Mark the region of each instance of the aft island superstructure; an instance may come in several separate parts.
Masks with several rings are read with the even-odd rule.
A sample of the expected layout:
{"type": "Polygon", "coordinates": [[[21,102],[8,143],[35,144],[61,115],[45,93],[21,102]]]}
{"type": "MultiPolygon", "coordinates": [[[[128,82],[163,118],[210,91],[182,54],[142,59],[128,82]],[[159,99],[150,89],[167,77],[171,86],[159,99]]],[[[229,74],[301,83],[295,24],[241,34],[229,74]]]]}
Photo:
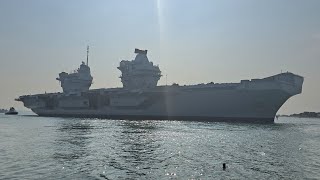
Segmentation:
{"type": "Polygon", "coordinates": [[[287,72],[260,79],[244,80],[238,83],[223,83],[217,84],[213,83],[179,86],[177,83],[169,86],[156,86],[162,75],[159,67],[150,62],[147,56],[147,50],[143,50],[135,49],[136,57],[133,61],[122,60],[118,68],[122,74],[120,77],[123,87],[121,88],[97,89],[89,90],[92,83],[92,78],[88,64],[83,63],[77,71],[71,74],[67,74],[63,72],[59,74],[59,79],[63,92],[59,93],[41,94],[20,96],[17,100],[23,102],[25,107],[29,108],[34,112],[40,116],[78,117],[120,119],[155,120],[192,120],[221,121],[270,122],[274,122],[274,118],[277,112],[284,103],[291,97],[302,92],[303,77],[287,72]]]}

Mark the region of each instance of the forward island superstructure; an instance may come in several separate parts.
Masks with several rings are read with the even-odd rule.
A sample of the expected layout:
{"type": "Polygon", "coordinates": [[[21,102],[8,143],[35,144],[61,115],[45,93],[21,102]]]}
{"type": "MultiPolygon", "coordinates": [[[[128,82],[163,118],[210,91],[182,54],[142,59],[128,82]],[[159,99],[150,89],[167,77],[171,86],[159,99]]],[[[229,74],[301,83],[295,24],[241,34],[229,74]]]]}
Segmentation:
{"type": "Polygon", "coordinates": [[[274,122],[274,118],[277,112],[284,103],[291,97],[302,92],[303,77],[288,72],[279,74],[261,79],[243,80],[238,83],[213,83],[179,86],[177,83],[170,86],[156,86],[162,75],[159,67],[150,62],[147,56],[147,50],[143,50],[135,49],[136,56],[134,60],[130,61],[125,60],[121,61],[118,68],[122,74],[120,77],[123,87],[121,88],[97,89],[89,90],[92,80],[88,64],[83,63],[78,70],[72,74],[60,73],[58,79],[64,92],[59,93],[41,94],[20,96],[16,101],[22,101],[25,107],[29,108],[34,112],[40,116],[75,117],[101,118],[118,119],[134,119],[141,120],[145,119],[156,120],[185,120],[228,121],[233,122],[237,121],[252,122],[274,122]]]}
{"type": "Polygon", "coordinates": [[[64,93],[67,95],[71,93],[79,93],[81,92],[88,91],[92,83],[93,78],[91,75],[90,68],[88,64],[88,59],[89,49],[89,45],[87,48],[87,63],[86,65],[83,61],[79,68],[72,73],[69,74],[65,72],[62,72],[60,73],[58,78],[56,78],[60,83],[64,93]]]}

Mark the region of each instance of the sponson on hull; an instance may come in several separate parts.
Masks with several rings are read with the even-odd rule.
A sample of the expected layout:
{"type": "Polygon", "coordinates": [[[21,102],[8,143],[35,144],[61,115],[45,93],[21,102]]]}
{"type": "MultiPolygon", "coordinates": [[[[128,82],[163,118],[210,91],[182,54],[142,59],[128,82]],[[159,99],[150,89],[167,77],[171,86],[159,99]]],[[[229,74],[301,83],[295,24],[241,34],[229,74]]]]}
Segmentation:
{"type": "Polygon", "coordinates": [[[159,67],[150,62],[147,56],[147,50],[143,50],[135,49],[136,56],[135,59],[130,61],[126,60],[121,61],[118,68],[122,74],[120,77],[123,87],[121,88],[97,89],[89,90],[92,80],[88,64],[83,63],[75,74],[60,74],[58,79],[61,83],[63,93],[40,94],[20,96],[16,101],[22,101],[25,107],[29,108],[34,112],[40,116],[83,117],[88,117],[118,119],[136,119],[140,120],[144,119],[165,120],[184,120],[227,121],[233,122],[237,121],[252,122],[274,122],[274,117],[281,106],[291,97],[302,92],[303,77],[289,72],[283,73],[260,79],[242,80],[238,83],[214,83],[180,86],[176,84],[169,86],[156,86],[161,76],[161,72],[159,67]]]}

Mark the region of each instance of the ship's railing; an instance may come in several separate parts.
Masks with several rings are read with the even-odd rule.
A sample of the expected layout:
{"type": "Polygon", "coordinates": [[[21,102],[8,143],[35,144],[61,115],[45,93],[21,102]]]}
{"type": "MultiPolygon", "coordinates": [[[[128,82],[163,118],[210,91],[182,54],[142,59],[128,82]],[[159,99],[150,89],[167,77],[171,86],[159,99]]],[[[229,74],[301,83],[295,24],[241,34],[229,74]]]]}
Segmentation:
{"type": "Polygon", "coordinates": [[[241,84],[239,83],[215,83],[211,82],[211,83],[204,84],[204,83],[193,85],[185,85],[181,86],[180,84],[180,87],[184,87],[190,89],[206,88],[210,87],[211,88],[230,88],[237,87],[237,86],[241,84]]]}

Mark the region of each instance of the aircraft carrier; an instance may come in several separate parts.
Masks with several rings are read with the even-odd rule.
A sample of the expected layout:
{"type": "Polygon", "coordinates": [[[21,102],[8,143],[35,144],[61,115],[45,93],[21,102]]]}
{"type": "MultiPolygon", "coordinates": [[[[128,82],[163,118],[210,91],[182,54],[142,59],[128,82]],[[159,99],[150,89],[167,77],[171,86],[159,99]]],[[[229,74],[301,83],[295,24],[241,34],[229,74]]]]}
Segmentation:
{"type": "Polygon", "coordinates": [[[134,60],[130,61],[126,60],[121,61],[118,68],[122,74],[120,77],[123,87],[119,88],[97,89],[89,90],[93,79],[90,72],[90,68],[88,64],[88,50],[87,53],[87,63],[82,62],[79,68],[75,72],[71,73],[62,72],[57,79],[60,83],[63,91],[56,93],[50,93],[21,96],[15,100],[23,102],[25,106],[40,116],[69,117],[92,118],[123,119],[148,120],[181,120],[204,121],[255,122],[267,123],[274,122],[275,115],[282,105],[291,97],[302,92],[303,77],[289,72],[283,73],[260,79],[242,80],[238,83],[213,83],[190,85],[180,85],[176,84],[161,86],[156,86],[162,75],[159,66],[154,65],[147,57],[147,50],[143,50],[135,49],[136,56],[134,60]]]}

